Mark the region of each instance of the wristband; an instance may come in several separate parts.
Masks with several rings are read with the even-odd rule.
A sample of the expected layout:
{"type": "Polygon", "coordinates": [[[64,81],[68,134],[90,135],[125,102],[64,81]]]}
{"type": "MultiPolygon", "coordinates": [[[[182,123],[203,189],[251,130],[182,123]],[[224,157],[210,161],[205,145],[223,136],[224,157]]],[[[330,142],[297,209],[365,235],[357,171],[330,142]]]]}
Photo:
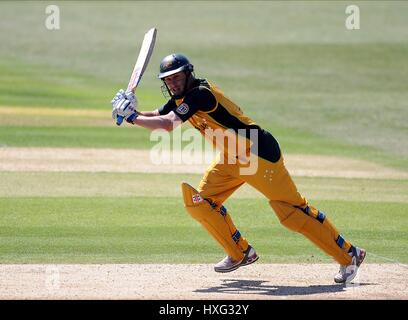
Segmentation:
{"type": "Polygon", "coordinates": [[[138,117],[138,113],[136,112],[134,113],[127,118],[126,121],[131,124],[134,124],[134,120],[138,117]]]}

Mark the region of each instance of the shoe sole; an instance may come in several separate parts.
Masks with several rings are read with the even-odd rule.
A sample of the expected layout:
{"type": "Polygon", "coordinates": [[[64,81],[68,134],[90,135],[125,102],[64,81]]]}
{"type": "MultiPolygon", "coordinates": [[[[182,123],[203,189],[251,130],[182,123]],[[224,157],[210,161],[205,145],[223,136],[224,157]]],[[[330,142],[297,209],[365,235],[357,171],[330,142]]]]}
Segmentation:
{"type": "Polygon", "coordinates": [[[337,280],[335,277],[334,281],[335,283],[340,284],[347,282],[342,280],[337,280]]]}
{"type": "Polygon", "coordinates": [[[220,273],[226,273],[234,271],[240,267],[240,265],[238,265],[231,268],[227,269],[218,269],[214,268],[214,271],[220,273]]]}
{"type": "Polygon", "coordinates": [[[239,266],[246,266],[251,264],[255,262],[259,259],[259,257],[257,254],[255,258],[254,258],[241,263],[239,266]]]}
{"type": "Polygon", "coordinates": [[[255,262],[259,259],[259,256],[257,254],[255,258],[246,260],[246,259],[244,256],[244,259],[238,264],[233,267],[226,269],[218,269],[214,268],[215,272],[222,273],[226,273],[234,271],[240,267],[249,265],[255,262]],[[246,261],[244,262],[245,259],[246,261]]]}

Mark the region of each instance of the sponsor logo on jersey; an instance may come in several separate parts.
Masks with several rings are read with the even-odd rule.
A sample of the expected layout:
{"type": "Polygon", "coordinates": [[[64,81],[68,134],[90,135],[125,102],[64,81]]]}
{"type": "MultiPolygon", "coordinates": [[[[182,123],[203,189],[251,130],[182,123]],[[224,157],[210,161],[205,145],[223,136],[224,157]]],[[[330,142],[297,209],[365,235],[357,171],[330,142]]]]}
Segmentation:
{"type": "Polygon", "coordinates": [[[182,103],[176,110],[178,113],[183,115],[187,113],[189,111],[189,107],[186,103],[182,103]]]}
{"type": "Polygon", "coordinates": [[[195,204],[203,201],[202,196],[201,198],[200,194],[194,194],[192,197],[193,203],[195,203],[195,204]]]}

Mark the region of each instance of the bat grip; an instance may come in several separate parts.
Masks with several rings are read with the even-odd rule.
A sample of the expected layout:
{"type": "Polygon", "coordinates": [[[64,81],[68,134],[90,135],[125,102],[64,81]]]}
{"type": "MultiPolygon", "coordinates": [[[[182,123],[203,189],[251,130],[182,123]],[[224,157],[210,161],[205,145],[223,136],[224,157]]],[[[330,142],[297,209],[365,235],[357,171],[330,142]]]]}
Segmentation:
{"type": "Polygon", "coordinates": [[[122,123],[124,118],[122,116],[119,115],[118,114],[116,123],[119,127],[122,123]]]}

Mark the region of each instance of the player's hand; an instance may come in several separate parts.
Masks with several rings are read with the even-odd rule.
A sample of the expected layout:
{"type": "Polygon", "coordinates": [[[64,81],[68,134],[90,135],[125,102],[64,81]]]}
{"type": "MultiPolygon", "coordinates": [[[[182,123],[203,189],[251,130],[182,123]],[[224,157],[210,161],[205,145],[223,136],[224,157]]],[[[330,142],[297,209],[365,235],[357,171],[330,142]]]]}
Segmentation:
{"type": "Polygon", "coordinates": [[[122,89],[118,91],[118,92],[111,101],[113,109],[112,110],[112,118],[116,121],[117,125],[121,125],[123,119],[130,123],[137,117],[137,113],[136,109],[138,105],[137,99],[133,92],[126,92],[122,89]]]}
{"type": "Polygon", "coordinates": [[[126,99],[120,99],[113,103],[112,117],[116,122],[117,126],[122,124],[124,118],[127,122],[132,123],[135,118],[137,117],[137,113],[135,109],[132,106],[130,101],[126,99]]]}
{"type": "Polygon", "coordinates": [[[128,91],[124,93],[126,94],[125,95],[126,99],[130,101],[132,107],[136,110],[137,110],[138,106],[138,102],[137,98],[133,92],[132,91],[128,91]]]}
{"type": "Polygon", "coordinates": [[[111,102],[114,107],[115,102],[116,103],[122,99],[126,99],[130,101],[132,107],[136,110],[138,106],[138,102],[137,98],[133,92],[132,91],[128,91],[126,92],[122,89],[120,89],[116,94],[112,100],[111,102]]]}

